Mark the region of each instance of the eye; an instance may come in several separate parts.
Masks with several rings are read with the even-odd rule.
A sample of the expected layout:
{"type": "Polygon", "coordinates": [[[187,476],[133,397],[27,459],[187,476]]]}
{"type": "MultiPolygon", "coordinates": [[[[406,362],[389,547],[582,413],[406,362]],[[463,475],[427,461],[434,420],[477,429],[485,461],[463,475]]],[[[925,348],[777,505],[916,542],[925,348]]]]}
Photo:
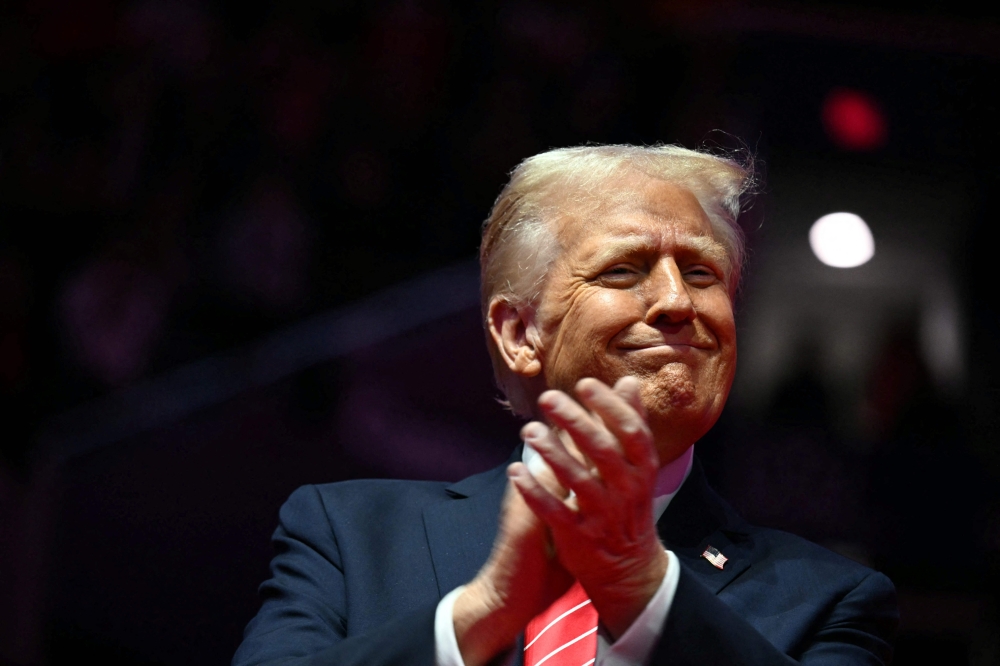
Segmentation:
{"type": "Polygon", "coordinates": [[[697,265],[689,268],[684,272],[685,279],[690,283],[697,285],[711,285],[722,280],[715,270],[705,265],[697,265]]]}
{"type": "Polygon", "coordinates": [[[609,286],[620,287],[630,286],[639,280],[640,272],[636,267],[626,264],[617,264],[603,271],[598,277],[601,282],[609,286]]]}

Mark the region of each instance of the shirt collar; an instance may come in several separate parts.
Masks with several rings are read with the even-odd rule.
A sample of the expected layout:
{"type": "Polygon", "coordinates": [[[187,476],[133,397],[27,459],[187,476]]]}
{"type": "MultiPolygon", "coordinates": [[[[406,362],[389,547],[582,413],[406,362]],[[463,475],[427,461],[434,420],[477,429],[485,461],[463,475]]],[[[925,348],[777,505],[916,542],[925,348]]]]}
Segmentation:
{"type": "Polygon", "coordinates": [[[653,514],[654,522],[658,521],[690,474],[693,464],[694,445],[688,448],[677,458],[661,468],[658,473],[653,502],[653,514]]]}
{"type": "MultiPolygon", "coordinates": [[[[653,506],[654,522],[658,521],[689,475],[693,465],[693,457],[694,449],[693,444],[677,458],[661,468],[658,472],[654,491],[653,506]]],[[[525,441],[522,456],[522,461],[534,475],[545,463],[540,454],[525,441]]]]}

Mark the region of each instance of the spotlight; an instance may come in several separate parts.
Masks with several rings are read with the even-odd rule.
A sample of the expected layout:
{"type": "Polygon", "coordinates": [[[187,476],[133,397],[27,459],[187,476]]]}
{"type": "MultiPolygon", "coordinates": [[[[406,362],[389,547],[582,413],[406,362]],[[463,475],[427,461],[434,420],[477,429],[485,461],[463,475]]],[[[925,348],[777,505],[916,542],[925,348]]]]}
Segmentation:
{"type": "Polygon", "coordinates": [[[817,258],[826,265],[841,268],[850,268],[859,266],[869,261],[874,255],[875,249],[874,238],[868,226],[862,218],[855,214],[846,212],[835,212],[821,217],[811,227],[809,234],[810,245],[817,258]]]}
{"type": "Polygon", "coordinates": [[[838,88],[830,92],[823,103],[822,114],[822,122],[831,141],[840,148],[852,151],[870,151],[881,147],[885,144],[888,132],[886,119],[878,103],[874,97],[864,92],[850,89],[838,88]]]}

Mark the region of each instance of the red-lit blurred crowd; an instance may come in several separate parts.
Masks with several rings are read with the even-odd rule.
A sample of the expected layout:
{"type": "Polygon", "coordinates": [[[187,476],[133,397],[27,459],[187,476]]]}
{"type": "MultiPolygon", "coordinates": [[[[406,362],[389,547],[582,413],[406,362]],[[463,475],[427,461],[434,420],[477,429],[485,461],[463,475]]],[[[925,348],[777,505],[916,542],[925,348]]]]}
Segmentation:
{"type": "Polygon", "coordinates": [[[347,301],[423,269],[475,253],[479,224],[506,173],[520,158],[551,145],[591,140],[628,140],[634,133],[625,111],[633,86],[623,65],[622,34],[641,30],[643,11],[612,16],[603,7],[423,2],[217,3],[192,0],[35,0],[5,5],[0,20],[0,277],[0,384],[5,422],[18,424],[3,446],[5,459],[21,465],[38,427],[50,414],[167,367],[245,342],[291,318],[347,301]]]}

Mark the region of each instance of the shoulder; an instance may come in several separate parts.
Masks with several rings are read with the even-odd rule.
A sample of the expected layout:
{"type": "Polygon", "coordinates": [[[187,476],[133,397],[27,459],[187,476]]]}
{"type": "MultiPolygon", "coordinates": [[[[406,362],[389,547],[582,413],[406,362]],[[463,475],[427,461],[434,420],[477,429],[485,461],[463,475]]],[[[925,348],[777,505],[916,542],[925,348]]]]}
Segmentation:
{"type": "Polygon", "coordinates": [[[869,567],[792,533],[749,523],[723,498],[703,481],[701,491],[715,519],[721,523],[723,531],[738,544],[738,548],[749,556],[752,574],[749,578],[769,580],[779,587],[798,587],[804,590],[824,588],[834,594],[848,590],[866,581],[892,590],[892,584],[887,577],[869,567]]]}
{"type": "Polygon", "coordinates": [[[292,493],[281,509],[281,522],[298,515],[314,516],[318,513],[325,514],[329,520],[337,516],[356,515],[362,518],[369,515],[385,517],[397,512],[413,513],[422,511],[427,505],[447,499],[447,483],[443,482],[384,479],[365,479],[301,486],[292,493]]]}
{"type": "Polygon", "coordinates": [[[419,512],[430,505],[447,499],[469,497],[498,487],[503,488],[506,483],[505,471],[508,463],[520,457],[520,445],[506,463],[470,476],[457,482],[389,479],[361,479],[302,486],[293,492],[282,508],[282,512],[308,511],[312,513],[323,511],[331,515],[342,513],[390,513],[394,511],[419,512]]]}
{"type": "Polygon", "coordinates": [[[353,480],[324,484],[301,486],[292,493],[280,509],[278,525],[272,537],[278,553],[298,553],[304,547],[339,565],[352,556],[367,557],[374,553],[385,552],[393,542],[423,545],[423,513],[428,506],[445,501],[447,484],[440,482],[389,480],[353,480]]]}
{"type": "Polygon", "coordinates": [[[818,566],[835,568],[861,575],[871,572],[870,568],[833,551],[792,533],[766,527],[750,526],[749,533],[758,548],[762,548],[768,558],[780,562],[806,561],[818,566]]]}
{"type": "Polygon", "coordinates": [[[885,575],[869,567],[791,533],[763,527],[752,527],[750,531],[758,556],[754,566],[782,581],[791,581],[805,589],[829,588],[834,587],[845,594],[858,587],[870,590],[874,595],[894,597],[895,593],[893,584],[885,575]]]}
{"type": "Polygon", "coordinates": [[[293,492],[280,510],[280,523],[285,524],[307,520],[315,523],[318,515],[325,516],[331,527],[341,527],[351,524],[370,524],[372,520],[384,525],[395,520],[412,521],[420,517],[426,508],[450,499],[467,497],[504,488],[506,480],[505,464],[465,478],[458,482],[387,479],[364,479],[303,486],[293,492]]]}

